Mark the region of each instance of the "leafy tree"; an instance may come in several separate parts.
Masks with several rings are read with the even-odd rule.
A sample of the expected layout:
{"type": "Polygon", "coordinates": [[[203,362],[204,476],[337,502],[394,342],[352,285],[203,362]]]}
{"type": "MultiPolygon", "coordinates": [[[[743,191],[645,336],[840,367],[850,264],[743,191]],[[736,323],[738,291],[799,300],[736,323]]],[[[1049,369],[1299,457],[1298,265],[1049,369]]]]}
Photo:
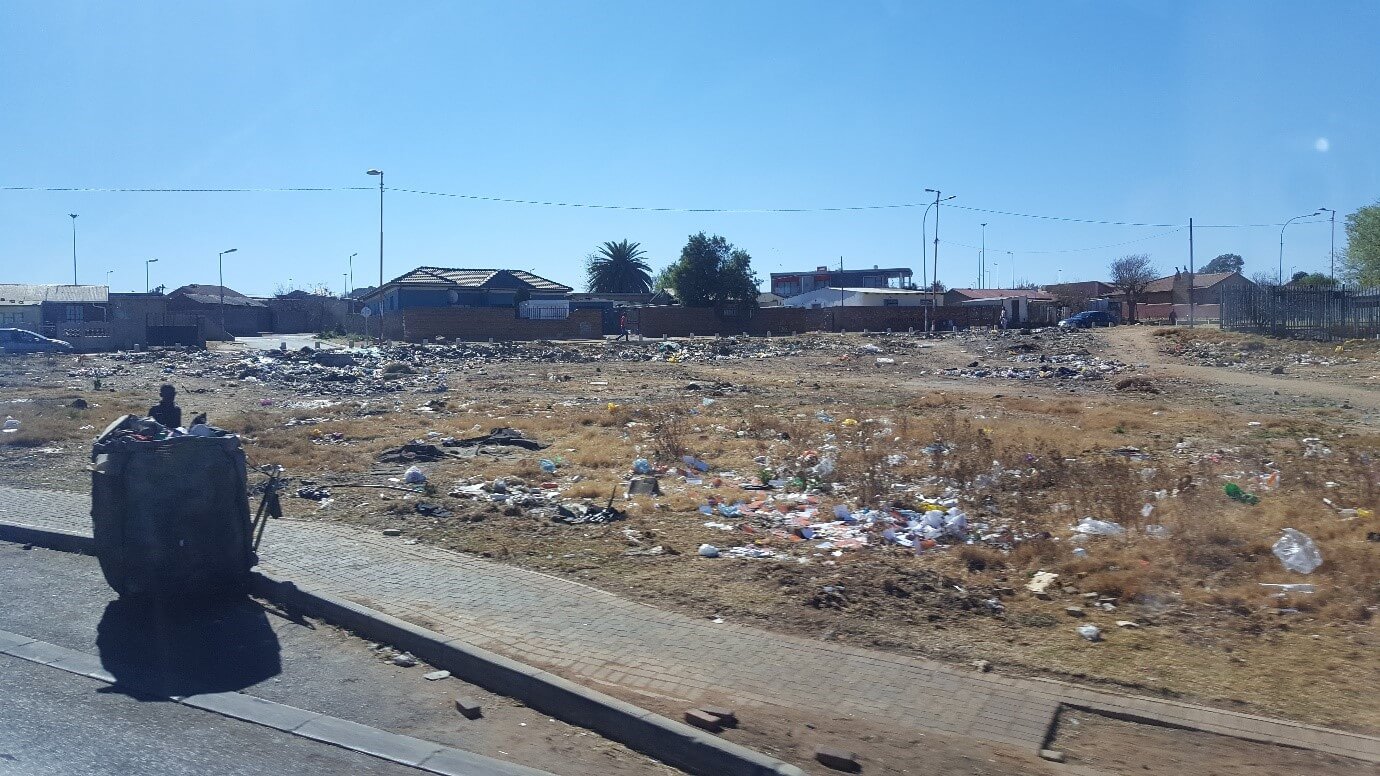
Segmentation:
{"type": "Polygon", "coordinates": [[[1380,200],[1371,205],[1360,208],[1346,217],[1345,222],[1347,245],[1342,256],[1344,272],[1348,279],[1363,286],[1380,286],[1380,200]]]}
{"type": "Polygon", "coordinates": [[[1217,256],[1205,265],[1196,270],[1201,273],[1221,273],[1240,272],[1244,266],[1244,260],[1240,255],[1228,253],[1217,256]]]}
{"type": "Polygon", "coordinates": [[[1148,255],[1144,254],[1131,254],[1115,260],[1110,265],[1110,283],[1123,293],[1129,310],[1128,320],[1133,323],[1136,319],[1136,306],[1149,283],[1156,279],[1157,271],[1148,255]]]}
{"type": "Polygon", "coordinates": [[[1315,288],[1330,288],[1338,284],[1334,278],[1319,272],[1309,273],[1300,271],[1293,274],[1291,280],[1291,284],[1298,287],[1315,288]]]}
{"type": "Polygon", "coordinates": [[[1252,273],[1249,279],[1258,286],[1276,286],[1278,278],[1275,273],[1266,271],[1257,271],[1252,273]]]}
{"type": "Polygon", "coordinates": [[[663,286],[673,288],[681,303],[687,306],[702,307],[731,302],[756,303],[759,281],[750,265],[751,257],[747,252],[737,249],[723,237],[716,235],[710,237],[701,232],[689,237],[678,261],[666,269],[658,280],[663,286]]]}
{"type": "Polygon", "coordinates": [[[587,285],[589,292],[602,293],[649,293],[652,288],[651,268],[645,260],[645,252],[640,249],[640,244],[625,239],[619,242],[605,242],[597,251],[586,258],[587,285]]]}

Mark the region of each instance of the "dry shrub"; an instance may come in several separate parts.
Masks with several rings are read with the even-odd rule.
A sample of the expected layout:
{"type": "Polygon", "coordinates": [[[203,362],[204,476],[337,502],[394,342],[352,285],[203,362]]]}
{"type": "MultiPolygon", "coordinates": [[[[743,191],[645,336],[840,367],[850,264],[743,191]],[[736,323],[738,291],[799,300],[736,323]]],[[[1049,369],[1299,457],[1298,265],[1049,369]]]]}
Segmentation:
{"type": "Polygon", "coordinates": [[[690,449],[689,443],[691,432],[688,409],[684,405],[670,404],[663,407],[654,408],[647,411],[651,434],[657,457],[664,461],[672,462],[679,461],[690,449]]]}

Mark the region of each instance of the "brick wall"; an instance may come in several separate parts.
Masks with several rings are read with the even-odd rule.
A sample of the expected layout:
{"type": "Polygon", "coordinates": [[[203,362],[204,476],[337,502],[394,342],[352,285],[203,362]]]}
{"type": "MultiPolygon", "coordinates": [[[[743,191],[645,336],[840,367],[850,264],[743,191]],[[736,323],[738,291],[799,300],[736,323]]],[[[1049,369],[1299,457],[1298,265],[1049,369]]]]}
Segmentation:
{"type": "Polygon", "coordinates": [[[670,306],[634,308],[629,315],[630,325],[645,337],[704,335],[736,335],[745,333],[763,337],[768,331],[775,335],[787,335],[793,332],[882,330],[905,331],[911,329],[922,330],[937,317],[942,321],[952,320],[960,327],[996,325],[1000,311],[996,306],[943,306],[937,310],[921,307],[839,307],[815,309],[799,308],[761,308],[749,314],[745,311],[737,315],[721,315],[713,308],[690,308],[670,306]]]}
{"type": "MultiPolygon", "coordinates": [[[[601,313],[597,310],[573,310],[569,318],[561,320],[534,320],[517,318],[513,308],[420,308],[404,310],[401,316],[391,314],[390,318],[402,317],[403,339],[410,341],[428,340],[438,336],[453,339],[476,341],[499,340],[586,339],[602,337],[601,313]]],[[[390,337],[394,330],[391,324],[388,328],[390,337]]]]}

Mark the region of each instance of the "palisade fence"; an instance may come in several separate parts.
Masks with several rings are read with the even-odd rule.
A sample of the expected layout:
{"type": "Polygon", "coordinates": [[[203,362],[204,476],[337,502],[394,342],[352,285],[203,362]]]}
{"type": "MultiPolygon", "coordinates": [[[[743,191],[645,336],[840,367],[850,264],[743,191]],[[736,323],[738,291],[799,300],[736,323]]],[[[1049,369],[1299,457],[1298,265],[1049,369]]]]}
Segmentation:
{"type": "Polygon", "coordinates": [[[1326,340],[1380,337],[1380,288],[1339,287],[1335,288],[1304,288],[1273,286],[1261,286],[1223,292],[1220,310],[1221,329],[1274,336],[1326,340]]]}

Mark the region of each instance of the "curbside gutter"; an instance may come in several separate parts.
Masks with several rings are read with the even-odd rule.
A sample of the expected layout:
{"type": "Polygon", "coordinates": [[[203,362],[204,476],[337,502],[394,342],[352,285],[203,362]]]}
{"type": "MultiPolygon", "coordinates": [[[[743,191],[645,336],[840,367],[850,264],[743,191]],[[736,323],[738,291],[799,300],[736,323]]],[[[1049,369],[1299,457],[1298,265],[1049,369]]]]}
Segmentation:
{"type": "MultiPolygon", "coordinates": [[[[518,700],[535,709],[571,724],[589,729],[640,752],[698,776],[807,776],[797,767],[533,667],[338,597],[299,588],[296,584],[261,571],[251,573],[251,592],[280,606],[331,622],[374,640],[402,649],[466,682],[518,700]]],[[[85,534],[0,522],[0,541],[39,546],[54,550],[90,555],[94,554],[94,540],[85,534]]]]}
{"type": "Polygon", "coordinates": [[[289,581],[257,570],[252,577],[252,592],[287,609],[311,615],[408,652],[462,680],[518,700],[535,709],[566,722],[589,729],[671,765],[701,776],[806,776],[802,770],[797,767],[569,681],[558,676],[331,595],[304,590],[289,581]]]}

